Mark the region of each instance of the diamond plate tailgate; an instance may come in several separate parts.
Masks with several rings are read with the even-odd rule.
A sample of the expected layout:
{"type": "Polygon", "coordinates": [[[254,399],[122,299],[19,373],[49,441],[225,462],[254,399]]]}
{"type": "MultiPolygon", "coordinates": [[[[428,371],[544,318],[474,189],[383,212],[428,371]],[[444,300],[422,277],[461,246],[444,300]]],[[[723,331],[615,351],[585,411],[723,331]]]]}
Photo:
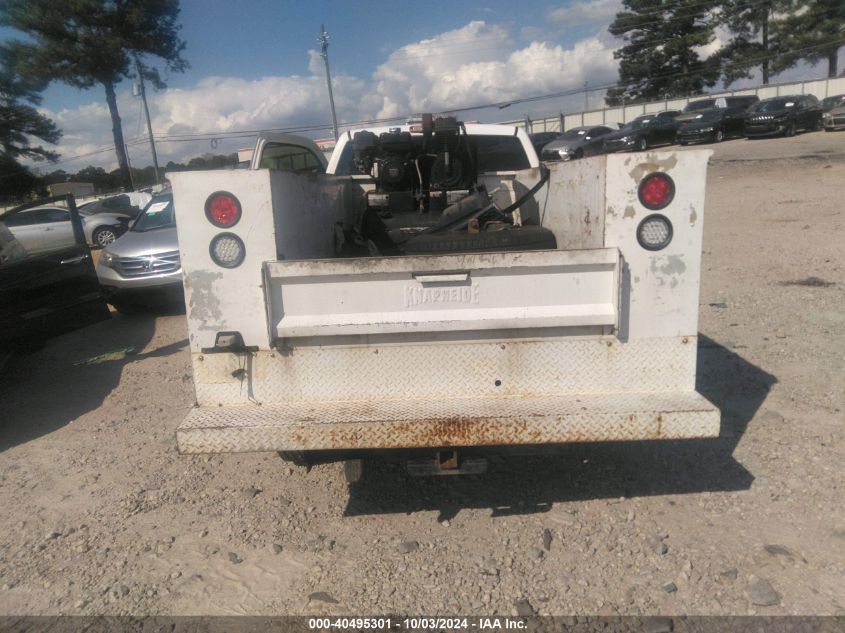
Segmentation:
{"type": "Polygon", "coordinates": [[[638,393],[553,396],[364,401],[333,401],[193,408],[177,431],[178,448],[182,453],[203,453],[340,449],[387,449],[455,446],[484,446],[626,440],[700,438],[718,436],[720,415],[717,408],[696,392],[677,393],[638,393]]]}

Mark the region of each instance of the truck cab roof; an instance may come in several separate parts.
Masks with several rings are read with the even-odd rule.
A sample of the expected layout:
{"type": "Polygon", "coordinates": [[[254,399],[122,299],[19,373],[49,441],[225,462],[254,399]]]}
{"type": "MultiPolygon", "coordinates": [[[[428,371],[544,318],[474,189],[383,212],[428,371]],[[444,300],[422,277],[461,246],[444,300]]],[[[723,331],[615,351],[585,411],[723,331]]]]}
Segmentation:
{"type": "MultiPolygon", "coordinates": [[[[480,124],[468,123],[463,126],[466,131],[466,135],[472,137],[512,137],[518,139],[528,164],[522,168],[537,168],[541,164],[528,134],[525,129],[515,126],[495,124],[480,124]]],[[[327,173],[334,174],[339,173],[338,167],[344,159],[344,150],[348,144],[352,142],[356,133],[363,131],[371,132],[377,136],[391,131],[410,132],[413,138],[422,138],[421,124],[415,123],[391,126],[366,127],[355,130],[349,130],[340,135],[336,147],[328,164],[327,173]]]]}

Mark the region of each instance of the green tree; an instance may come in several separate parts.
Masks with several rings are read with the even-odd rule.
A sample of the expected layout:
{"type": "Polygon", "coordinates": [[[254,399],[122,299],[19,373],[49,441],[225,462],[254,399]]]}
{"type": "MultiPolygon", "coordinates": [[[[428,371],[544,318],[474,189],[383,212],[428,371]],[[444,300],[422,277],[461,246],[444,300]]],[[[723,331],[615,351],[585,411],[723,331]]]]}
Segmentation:
{"type": "Polygon", "coordinates": [[[787,69],[803,59],[813,63],[827,60],[828,78],[836,77],[838,72],[838,53],[845,43],[845,2],[841,0],[791,0],[792,13],[778,24],[777,34],[783,43],[784,53],[776,61],[774,67],[775,72],[787,69]]]}
{"type": "MultiPolygon", "coordinates": [[[[179,38],[179,1],[173,0],[0,0],[0,24],[14,28],[27,36],[27,40],[13,40],[3,46],[18,62],[19,74],[34,81],[60,81],[81,89],[88,89],[99,84],[104,88],[111,117],[113,135],[122,186],[132,188],[115,91],[115,87],[124,79],[135,77],[135,60],[150,57],[160,59],[169,72],[182,72],[189,66],[182,56],[186,44],[179,38]]],[[[147,62],[142,65],[144,78],[158,88],[166,87],[158,70],[147,62]]]]}
{"type": "Polygon", "coordinates": [[[33,139],[39,139],[48,143],[56,143],[62,134],[50,119],[38,112],[35,107],[41,102],[40,90],[44,88],[44,83],[25,79],[15,72],[17,61],[12,52],[0,50],[0,192],[10,196],[19,197],[31,191],[38,184],[38,179],[27,168],[20,164],[19,159],[46,160],[54,161],[58,157],[56,153],[39,145],[33,145],[33,139]]]}
{"type": "Polygon", "coordinates": [[[739,79],[752,77],[752,71],[756,68],[760,68],[762,83],[768,85],[773,68],[780,68],[785,60],[782,54],[784,44],[778,28],[782,20],[775,17],[789,10],[790,0],[759,0],[753,3],[746,0],[723,0],[720,6],[719,22],[731,32],[731,40],[719,53],[725,80],[728,85],[739,79]]]}
{"type": "Polygon", "coordinates": [[[72,181],[74,177],[61,169],[57,169],[44,175],[42,179],[46,185],[54,184],[58,183],[72,181]]]}
{"type": "Polygon", "coordinates": [[[237,166],[237,153],[225,155],[207,153],[200,156],[190,159],[184,168],[187,170],[210,170],[237,166]]]}
{"type": "Polygon", "coordinates": [[[156,184],[157,180],[154,166],[149,165],[143,168],[138,168],[132,167],[132,177],[136,187],[140,188],[156,184]]]}
{"type": "Polygon", "coordinates": [[[34,191],[41,189],[43,185],[43,181],[29,170],[5,153],[0,153],[0,200],[5,204],[25,197],[34,191]]]}
{"type": "Polygon", "coordinates": [[[108,173],[101,167],[88,166],[77,172],[70,180],[77,182],[85,182],[92,183],[95,189],[98,193],[109,192],[114,190],[119,187],[120,182],[119,177],[115,178],[108,173]]]}
{"type": "Polygon", "coordinates": [[[713,41],[712,6],[697,0],[623,0],[624,10],[618,13],[609,28],[611,34],[623,38],[626,44],[613,54],[619,61],[619,87],[610,89],[606,96],[607,105],[618,105],[622,102],[654,100],[701,93],[705,87],[714,85],[719,75],[718,60],[714,58],[702,60],[696,49],[713,41]]]}

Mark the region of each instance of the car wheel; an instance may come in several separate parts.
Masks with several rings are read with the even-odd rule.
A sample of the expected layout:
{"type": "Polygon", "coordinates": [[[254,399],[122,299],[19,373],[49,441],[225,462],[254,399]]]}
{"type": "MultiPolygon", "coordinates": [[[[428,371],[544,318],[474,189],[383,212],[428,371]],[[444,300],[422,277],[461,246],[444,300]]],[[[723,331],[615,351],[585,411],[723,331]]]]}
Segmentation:
{"type": "Polygon", "coordinates": [[[685,146],[689,143],[686,141],[678,141],[678,144],[682,146],[685,146]]]}
{"type": "Polygon", "coordinates": [[[787,127],[784,133],[785,137],[791,137],[795,136],[796,132],[795,122],[790,122],[787,127]]]}
{"type": "Polygon", "coordinates": [[[643,137],[641,137],[637,143],[637,149],[640,151],[646,151],[648,148],[648,142],[647,138],[643,137]]]}
{"type": "Polygon", "coordinates": [[[92,240],[95,245],[102,247],[108,246],[108,245],[113,243],[117,238],[117,232],[112,227],[99,227],[92,233],[92,240]]]}
{"type": "Polygon", "coordinates": [[[574,152],[574,156],[572,156],[576,159],[580,159],[584,157],[584,153],[583,149],[579,148],[574,152]]]}
{"type": "Polygon", "coordinates": [[[815,130],[813,131],[821,131],[823,128],[823,123],[821,119],[818,119],[815,124],[813,129],[815,130]]]}
{"type": "Polygon", "coordinates": [[[719,143],[723,141],[724,139],[724,132],[721,130],[717,130],[714,135],[714,142],[719,143]]]}

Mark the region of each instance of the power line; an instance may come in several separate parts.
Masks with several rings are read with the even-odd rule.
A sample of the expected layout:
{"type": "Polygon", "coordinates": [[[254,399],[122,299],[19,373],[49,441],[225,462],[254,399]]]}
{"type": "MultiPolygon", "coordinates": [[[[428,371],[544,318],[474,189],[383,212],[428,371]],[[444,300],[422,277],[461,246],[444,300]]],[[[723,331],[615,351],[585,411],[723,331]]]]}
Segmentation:
{"type": "MultiPolygon", "coordinates": [[[[469,50],[479,50],[478,43],[488,41],[501,42],[510,38],[506,35],[502,36],[497,35],[469,40],[464,40],[445,43],[435,43],[430,40],[419,42],[404,46],[388,54],[386,62],[401,61],[422,58],[437,57],[451,54],[449,49],[458,48],[463,51],[465,46],[469,50]],[[421,52],[400,54],[403,50],[411,46],[416,47],[430,47],[431,49],[445,51],[441,53],[421,52]]],[[[657,15],[668,13],[667,8],[658,8],[649,10],[633,12],[624,10],[619,12],[638,16],[657,15]]],[[[686,4],[678,7],[680,9],[688,9],[698,7],[710,7],[714,5],[713,0],[703,0],[703,1],[686,4]]],[[[740,5],[734,8],[748,8],[772,4],[772,0],[756,0],[740,5]]],[[[640,22],[637,26],[656,24],[666,21],[660,19],[646,22],[640,22]]],[[[355,58],[359,61],[373,61],[377,58],[355,58]]],[[[685,17],[682,15],[675,14],[675,17],[685,17]]],[[[675,37],[664,41],[671,41],[675,37]]]]}
{"type": "MultiPolygon", "coordinates": [[[[188,133],[156,136],[155,141],[169,143],[200,141],[216,139],[225,140],[233,140],[241,138],[254,138],[257,134],[273,132],[313,132],[332,129],[330,124],[308,124],[306,125],[248,130],[235,130],[223,132],[188,133]]],[[[511,105],[534,102],[575,95],[584,92],[584,88],[580,87],[556,92],[491,103],[487,103],[441,110],[445,113],[455,113],[494,108],[500,108],[511,105]]],[[[405,120],[410,116],[406,114],[397,116],[340,123],[340,127],[349,128],[405,120]]],[[[103,153],[114,151],[113,144],[92,151],[65,158],[50,164],[55,167],[103,153]]],[[[836,44],[840,45],[845,44],[845,38],[819,44],[785,51],[781,54],[802,53],[836,44]]],[[[615,82],[588,88],[591,92],[634,85],[639,82],[615,82]]],[[[653,75],[649,79],[660,79],[693,75],[694,71],[683,73],[668,73],[653,75]]],[[[139,136],[126,142],[128,148],[144,143],[148,140],[139,136]]],[[[771,55],[763,55],[747,60],[750,64],[767,59],[771,55]]],[[[4,175],[0,180],[5,179],[26,171],[23,169],[4,175]]]]}
{"type": "MultiPolygon", "coordinates": [[[[466,41],[457,41],[446,44],[419,42],[403,47],[389,54],[384,63],[399,61],[437,57],[453,54],[450,50],[454,47],[459,49],[459,53],[465,50],[484,50],[489,47],[478,47],[476,43],[488,41],[501,42],[510,38],[506,36],[492,36],[466,41]],[[440,53],[423,52],[400,54],[398,53],[409,46],[420,47],[430,47],[431,49],[445,51],[440,53]]],[[[660,8],[639,12],[623,11],[618,12],[637,16],[660,15],[670,12],[665,8],[660,8]]],[[[749,8],[772,4],[772,0],[755,0],[744,4],[738,5],[734,8],[749,8]]],[[[713,0],[705,0],[703,1],[679,6],[678,9],[688,9],[698,7],[713,7],[713,0]]],[[[643,26],[664,23],[665,19],[657,19],[644,22],[638,22],[635,28],[630,30],[639,30],[643,26]]],[[[660,40],[655,40],[649,43],[664,43],[679,39],[677,36],[660,40]]],[[[675,13],[674,18],[693,17],[675,13]]],[[[376,59],[370,58],[370,62],[376,59]]]]}
{"type": "MultiPolygon", "coordinates": [[[[484,104],[444,110],[446,112],[462,112],[532,102],[573,95],[583,92],[583,88],[575,88],[564,91],[489,104],[484,104]]],[[[799,49],[792,49],[783,53],[799,53],[829,46],[834,43],[845,44],[845,38],[818,45],[810,46],[799,49]]],[[[613,88],[619,88],[634,85],[639,82],[617,82],[593,87],[589,91],[605,90],[613,88]]],[[[687,76],[697,74],[694,70],[683,73],[669,73],[652,75],[647,79],[661,79],[687,76]]],[[[752,63],[770,58],[770,55],[764,55],[757,58],[748,59],[752,63]]]]}
{"type": "MultiPolygon", "coordinates": [[[[332,129],[331,124],[306,124],[306,125],[222,132],[186,133],[182,134],[157,136],[155,141],[164,143],[202,141],[215,139],[224,140],[232,140],[242,138],[254,138],[257,134],[279,132],[283,133],[312,132],[332,129]]],[[[443,109],[443,113],[455,113],[496,108],[524,103],[529,103],[580,94],[584,92],[583,86],[556,92],[491,103],[443,109]]],[[[406,120],[411,114],[341,123],[340,127],[349,128],[406,120]]],[[[614,82],[588,88],[590,92],[634,85],[637,82],[614,82]]],[[[650,79],[661,79],[694,75],[694,70],[684,73],[668,73],[652,75],[650,79]]],[[[831,41],[827,43],[785,51],[789,53],[800,53],[831,45],[831,41]]],[[[752,63],[768,58],[768,56],[761,56],[748,60],[752,63]]],[[[845,43],[845,38],[836,42],[845,43]]]]}
{"type": "MultiPolygon", "coordinates": [[[[226,132],[185,134],[157,137],[157,141],[164,142],[184,142],[217,139],[231,139],[253,137],[257,134],[275,132],[303,132],[327,130],[332,128],[327,124],[311,124],[307,125],[279,128],[248,130],[241,130],[226,132]]],[[[454,113],[488,109],[533,102],[576,95],[584,92],[584,87],[579,87],[557,92],[504,101],[453,108],[444,108],[443,113],[454,113]]],[[[342,123],[342,127],[349,128],[358,126],[371,125],[408,119],[409,114],[392,117],[342,123]]],[[[638,82],[614,82],[588,88],[592,92],[634,85],[638,82]]],[[[685,73],[668,73],[652,75],[649,79],[662,79],[695,75],[696,71],[689,71],[685,73]]],[[[794,49],[785,52],[794,53],[805,52],[830,45],[830,43],[794,49]]],[[[767,55],[748,60],[751,62],[762,61],[770,56],[767,55]]],[[[845,44],[845,37],[840,42],[845,44]]]]}

